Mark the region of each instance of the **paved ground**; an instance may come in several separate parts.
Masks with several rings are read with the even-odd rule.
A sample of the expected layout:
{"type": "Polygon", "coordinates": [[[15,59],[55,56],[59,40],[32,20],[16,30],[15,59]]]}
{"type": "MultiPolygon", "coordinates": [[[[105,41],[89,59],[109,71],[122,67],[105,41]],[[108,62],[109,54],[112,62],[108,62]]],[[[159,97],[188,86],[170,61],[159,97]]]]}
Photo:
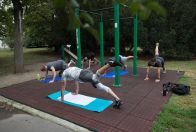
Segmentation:
{"type": "MultiPolygon", "coordinates": [[[[11,106],[4,103],[1,103],[1,99],[0,101],[0,131],[3,132],[39,132],[37,131],[44,132],[56,131],[59,132],[71,132],[73,131],[69,129],[50,121],[42,119],[36,116],[31,115],[26,113],[11,106]]],[[[1,88],[15,84],[21,83],[26,81],[34,79],[36,74],[39,73],[39,68],[42,63],[37,63],[39,64],[29,65],[25,67],[26,72],[25,73],[15,74],[10,74],[2,76],[0,76],[0,88],[1,88]]]]}
{"type": "MultiPolygon", "coordinates": [[[[145,69],[138,69],[138,75],[135,79],[131,74],[121,77],[122,87],[118,88],[112,87],[114,79],[102,79],[101,81],[111,87],[121,98],[124,102],[124,104],[120,110],[114,110],[111,106],[101,113],[97,113],[85,110],[50,100],[47,97],[47,95],[54,92],[59,91],[59,83],[49,84],[43,84],[37,81],[38,80],[33,80],[18,84],[10,86],[6,88],[0,89],[0,94],[5,97],[15,100],[19,102],[61,118],[70,121],[74,123],[85,127],[91,130],[100,131],[104,131],[141,132],[150,132],[153,122],[156,118],[161,110],[163,105],[169,100],[169,96],[163,97],[161,94],[162,88],[162,84],[169,81],[176,82],[180,76],[174,71],[168,71],[167,74],[162,75],[162,79],[160,83],[154,83],[155,78],[148,81],[143,81],[145,74],[145,69]]],[[[105,99],[113,99],[102,92],[96,90],[89,84],[82,84],[80,89],[82,94],[84,94],[105,99]]],[[[68,90],[73,90],[74,84],[70,82],[68,85],[69,86],[68,90]]],[[[152,78],[155,77],[154,73],[151,74],[152,78]]],[[[131,71],[128,72],[131,73],[131,71]]]]}
{"type": "Polygon", "coordinates": [[[56,124],[52,122],[45,120],[35,116],[30,115],[12,107],[5,104],[0,103],[0,128],[1,132],[39,132],[37,131],[44,132],[56,131],[59,132],[72,132],[71,130],[64,127],[56,124]]]}

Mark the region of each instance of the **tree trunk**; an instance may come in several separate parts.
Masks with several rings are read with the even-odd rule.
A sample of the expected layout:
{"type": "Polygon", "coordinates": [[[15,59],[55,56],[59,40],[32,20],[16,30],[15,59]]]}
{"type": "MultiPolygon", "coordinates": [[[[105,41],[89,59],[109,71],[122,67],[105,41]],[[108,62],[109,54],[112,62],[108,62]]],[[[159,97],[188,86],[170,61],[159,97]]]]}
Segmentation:
{"type": "Polygon", "coordinates": [[[12,0],[13,5],[14,9],[14,22],[15,34],[14,51],[14,67],[15,73],[20,73],[24,71],[23,56],[23,51],[22,34],[22,6],[20,0],[12,0]]]}

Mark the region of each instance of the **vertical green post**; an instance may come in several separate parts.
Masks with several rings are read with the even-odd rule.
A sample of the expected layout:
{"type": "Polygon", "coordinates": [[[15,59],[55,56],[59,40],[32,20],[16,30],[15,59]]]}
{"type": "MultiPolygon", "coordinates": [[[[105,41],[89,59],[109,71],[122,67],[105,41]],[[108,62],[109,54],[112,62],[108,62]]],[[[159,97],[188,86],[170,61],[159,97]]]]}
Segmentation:
{"type": "MultiPolygon", "coordinates": [[[[114,7],[114,20],[115,36],[115,57],[116,61],[120,62],[119,61],[119,3],[115,0],[114,7]]],[[[120,81],[120,69],[118,65],[116,68],[115,66],[115,81],[114,86],[119,87],[121,86],[120,81]]]]}
{"type": "Polygon", "coordinates": [[[137,42],[138,28],[138,17],[136,14],[134,17],[134,38],[132,39],[134,39],[133,54],[134,58],[133,59],[133,76],[137,76],[137,42]]]}
{"type": "Polygon", "coordinates": [[[61,59],[64,60],[65,60],[64,45],[62,44],[61,43],[60,51],[61,55],[61,59]]]}
{"type": "MultiPolygon", "coordinates": [[[[81,46],[80,33],[80,27],[77,27],[76,30],[76,36],[77,50],[77,67],[81,68],[82,67],[81,62],[81,46]]],[[[79,8],[75,8],[75,15],[78,19],[79,17],[79,8]]]]}
{"type": "Polygon", "coordinates": [[[103,25],[103,19],[101,14],[99,27],[100,29],[100,65],[101,67],[104,66],[104,38],[103,25]]]}

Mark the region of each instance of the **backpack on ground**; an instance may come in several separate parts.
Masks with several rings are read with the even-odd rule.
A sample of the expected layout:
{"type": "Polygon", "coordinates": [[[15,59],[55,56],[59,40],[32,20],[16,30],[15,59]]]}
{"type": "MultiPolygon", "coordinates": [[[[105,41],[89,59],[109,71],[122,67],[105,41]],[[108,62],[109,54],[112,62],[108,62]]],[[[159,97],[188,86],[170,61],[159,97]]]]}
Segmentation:
{"type": "Polygon", "coordinates": [[[163,96],[166,96],[166,93],[170,91],[171,91],[176,94],[181,95],[185,95],[190,94],[190,86],[189,86],[182,84],[177,84],[169,82],[164,84],[163,85],[163,96]]]}

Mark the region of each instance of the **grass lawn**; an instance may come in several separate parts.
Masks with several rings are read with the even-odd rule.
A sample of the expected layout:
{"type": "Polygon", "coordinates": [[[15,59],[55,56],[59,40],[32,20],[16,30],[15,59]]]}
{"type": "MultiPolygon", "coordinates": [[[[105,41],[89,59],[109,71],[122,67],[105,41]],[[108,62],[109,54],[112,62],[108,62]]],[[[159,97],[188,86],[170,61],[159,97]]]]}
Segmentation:
{"type": "MultiPolygon", "coordinates": [[[[181,79],[177,82],[179,83],[186,84],[191,86],[191,94],[187,96],[180,96],[173,94],[168,103],[163,107],[163,111],[160,114],[158,118],[154,123],[152,130],[154,132],[196,132],[196,60],[192,61],[172,61],[166,62],[165,67],[166,65],[166,69],[173,70],[185,71],[185,73],[181,79]]],[[[146,67],[146,61],[138,61],[138,65],[142,67],[146,67]]]]}
{"type": "MultiPolygon", "coordinates": [[[[27,65],[28,65],[41,62],[47,62],[52,60],[56,60],[58,57],[58,55],[55,55],[55,53],[47,48],[24,48],[24,66],[27,65]]],[[[0,75],[11,73],[15,72],[14,71],[14,60],[13,51],[9,50],[0,50],[0,75]]]]}

